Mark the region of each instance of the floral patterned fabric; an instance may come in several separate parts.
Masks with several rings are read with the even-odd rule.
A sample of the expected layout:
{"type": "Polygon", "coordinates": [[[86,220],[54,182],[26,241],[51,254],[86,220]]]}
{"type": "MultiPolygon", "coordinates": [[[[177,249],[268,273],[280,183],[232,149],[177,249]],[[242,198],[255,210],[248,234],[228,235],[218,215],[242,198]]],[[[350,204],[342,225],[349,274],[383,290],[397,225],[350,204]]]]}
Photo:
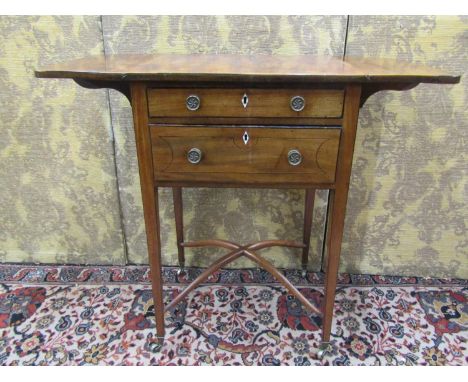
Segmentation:
{"type": "MultiPolygon", "coordinates": [[[[146,241],[130,105],[124,96],[114,91],[84,89],[70,80],[36,79],[33,70],[38,66],[89,55],[108,55],[116,53],[188,53],[299,54],[393,58],[431,65],[462,76],[461,83],[456,85],[422,85],[410,91],[378,93],[369,98],[360,115],[343,244],[341,270],[346,272],[467,278],[467,160],[466,129],[468,118],[466,105],[467,83],[467,16],[262,16],[0,16],[0,255],[0,262],[92,264],[147,263],[146,241]]],[[[263,239],[301,239],[304,196],[303,190],[276,190],[188,189],[184,192],[186,238],[193,239],[220,237],[243,243],[263,239]]],[[[160,191],[163,264],[177,264],[174,218],[170,189],[160,191]]],[[[312,231],[309,270],[321,270],[327,190],[317,192],[312,231]]],[[[301,267],[297,249],[276,248],[264,252],[276,266],[293,269],[301,267]]],[[[210,259],[205,249],[187,249],[187,265],[206,266],[210,259]]],[[[231,266],[243,268],[253,265],[243,258],[231,266]]]]}
{"type": "Polygon", "coordinates": [[[112,128],[106,90],[90,91],[80,87],[70,80],[42,79],[35,78],[34,71],[37,67],[89,55],[103,55],[102,36],[99,16],[0,16],[0,249],[0,262],[104,264],[122,264],[126,263],[119,210],[119,199],[114,159],[112,128]]]}
{"type": "MultiPolygon", "coordinates": [[[[327,349],[323,361],[317,358],[317,349],[320,344],[320,317],[306,312],[298,301],[278,285],[256,279],[257,286],[246,283],[219,285],[207,284],[190,293],[188,298],[166,314],[166,336],[163,348],[159,353],[152,353],[148,348],[155,335],[151,287],[147,284],[108,282],[104,285],[95,285],[95,277],[90,281],[71,285],[59,280],[38,284],[0,283],[0,365],[322,365],[468,365],[468,353],[466,342],[468,330],[468,288],[457,283],[434,286],[386,284],[359,286],[359,277],[356,283],[341,287],[337,293],[334,324],[332,330],[332,345],[327,349]]],[[[322,297],[322,287],[307,285],[299,288],[312,303],[320,305],[322,297]]],[[[165,286],[164,295],[166,303],[175,297],[184,285],[165,286]]]]}
{"type": "MultiPolygon", "coordinates": [[[[114,283],[130,284],[134,283],[147,285],[151,284],[151,280],[148,266],[141,265],[131,266],[85,266],[67,265],[63,266],[51,265],[39,265],[31,266],[7,264],[0,264],[0,283],[86,283],[114,283]]],[[[468,279],[449,279],[399,276],[354,274],[339,273],[337,281],[340,286],[350,285],[369,286],[394,285],[404,286],[408,285],[419,286],[468,286],[468,279]]],[[[276,283],[275,278],[265,270],[258,268],[247,268],[245,269],[221,269],[211,275],[204,283],[209,284],[235,285],[239,284],[276,283]]],[[[184,272],[179,274],[179,268],[164,266],[162,270],[163,285],[171,285],[186,284],[191,282],[203,272],[204,268],[188,267],[184,272]]],[[[324,272],[307,272],[304,276],[301,270],[282,269],[283,274],[295,285],[313,286],[320,286],[324,284],[324,272]]]]}
{"type": "Polygon", "coordinates": [[[447,72],[461,74],[461,82],[456,85],[444,85],[422,84],[411,90],[399,92],[382,92],[370,97],[360,112],[343,242],[341,269],[350,272],[468,278],[468,183],[468,147],[467,143],[468,110],[466,103],[468,92],[468,51],[467,46],[468,16],[350,16],[346,52],[346,56],[357,56],[395,59],[433,66],[447,72]]]}

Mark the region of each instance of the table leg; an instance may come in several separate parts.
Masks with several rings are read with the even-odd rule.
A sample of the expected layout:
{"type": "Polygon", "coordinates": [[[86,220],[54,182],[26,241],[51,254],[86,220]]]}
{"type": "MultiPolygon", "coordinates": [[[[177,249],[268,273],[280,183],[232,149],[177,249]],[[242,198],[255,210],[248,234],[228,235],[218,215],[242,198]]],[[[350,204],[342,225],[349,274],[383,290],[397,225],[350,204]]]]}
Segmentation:
{"type": "Polygon", "coordinates": [[[306,189],[305,194],[304,222],[303,235],[303,241],[305,245],[303,249],[302,256],[302,276],[305,277],[307,272],[308,256],[309,255],[310,241],[314,205],[315,193],[315,189],[306,189]]]}
{"type": "Polygon", "coordinates": [[[162,346],[165,334],[164,311],[165,313],[163,298],[162,275],[160,236],[159,206],[158,199],[158,189],[155,187],[154,194],[154,201],[155,213],[154,226],[147,228],[147,235],[153,236],[152,242],[151,247],[148,242],[149,259],[152,285],[152,290],[155,314],[156,328],[156,333],[157,341],[152,344],[152,350],[155,351],[159,350],[162,346]]]}
{"type": "Polygon", "coordinates": [[[326,237],[328,252],[328,256],[325,274],[324,296],[323,309],[322,343],[328,343],[330,340],[330,336],[333,317],[333,312],[335,297],[335,293],[337,282],[339,259],[339,253],[333,252],[332,256],[330,255],[332,231],[334,222],[334,216],[337,212],[336,204],[334,203],[335,197],[335,190],[329,190],[329,195],[328,199],[329,207],[329,212],[327,222],[328,224],[326,237]]]}
{"type": "Polygon", "coordinates": [[[336,289],[344,224],[353,155],[357,124],[358,120],[361,89],[360,85],[349,85],[346,89],[343,117],[343,126],[338,159],[336,175],[335,189],[329,191],[329,218],[327,230],[327,239],[328,254],[326,271],[323,310],[322,349],[330,342],[330,340],[336,289]]]}
{"type": "Polygon", "coordinates": [[[173,201],[175,220],[176,235],[178,254],[179,269],[178,274],[183,273],[185,268],[185,257],[184,248],[181,244],[184,242],[183,227],[183,212],[182,191],[182,187],[172,187],[173,197],[173,201]]]}
{"type": "Polygon", "coordinates": [[[164,317],[163,291],[162,286],[161,261],[160,222],[159,218],[158,189],[155,187],[150,134],[148,126],[147,104],[146,97],[146,85],[143,83],[132,83],[131,87],[132,109],[134,118],[135,136],[139,166],[140,181],[148,250],[148,256],[150,267],[153,299],[155,311],[156,329],[156,341],[152,341],[149,345],[150,349],[157,352],[162,346],[163,339],[165,334],[164,317]]]}

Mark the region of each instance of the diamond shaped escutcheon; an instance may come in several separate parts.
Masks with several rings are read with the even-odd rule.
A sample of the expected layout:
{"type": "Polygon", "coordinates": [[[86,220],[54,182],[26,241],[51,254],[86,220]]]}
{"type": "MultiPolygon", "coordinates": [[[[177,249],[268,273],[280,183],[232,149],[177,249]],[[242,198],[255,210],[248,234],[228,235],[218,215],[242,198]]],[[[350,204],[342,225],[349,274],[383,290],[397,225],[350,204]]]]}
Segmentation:
{"type": "Polygon", "coordinates": [[[248,143],[250,138],[247,132],[248,131],[245,131],[242,137],[243,141],[245,145],[248,143]]]}

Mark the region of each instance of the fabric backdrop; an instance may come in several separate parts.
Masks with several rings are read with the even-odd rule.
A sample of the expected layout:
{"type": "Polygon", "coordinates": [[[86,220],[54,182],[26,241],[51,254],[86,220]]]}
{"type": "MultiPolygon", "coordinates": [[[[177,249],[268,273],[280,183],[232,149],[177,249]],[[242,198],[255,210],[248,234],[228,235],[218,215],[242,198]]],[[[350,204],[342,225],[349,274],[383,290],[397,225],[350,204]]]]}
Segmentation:
{"type": "MultiPolygon", "coordinates": [[[[424,63],[464,75],[467,69],[468,17],[272,16],[87,16],[24,17],[0,17],[0,262],[17,262],[118,264],[147,262],[146,243],[131,113],[128,101],[116,91],[82,89],[72,81],[35,79],[32,71],[39,65],[87,55],[108,55],[116,53],[191,53],[296,54],[387,57],[424,63]]],[[[467,82],[464,77],[459,85],[422,85],[408,92],[382,92],[371,97],[361,111],[343,245],[341,271],[448,277],[468,277],[467,198],[467,82]]],[[[271,238],[301,239],[304,192],[299,190],[186,189],[184,193],[186,238],[218,237],[243,242],[271,238]]],[[[163,264],[177,264],[171,190],[160,190],[163,256],[163,264]]],[[[316,197],[309,269],[318,271],[321,267],[327,191],[320,191],[316,197]]],[[[300,266],[299,252],[291,249],[274,249],[264,253],[277,266],[295,268],[300,266]]],[[[205,266],[214,257],[209,250],[192,250],[187,253],[187,264],[205,266]]],[[[252,267],[248,260],[239,260],[234,267],[252,267]]]]}

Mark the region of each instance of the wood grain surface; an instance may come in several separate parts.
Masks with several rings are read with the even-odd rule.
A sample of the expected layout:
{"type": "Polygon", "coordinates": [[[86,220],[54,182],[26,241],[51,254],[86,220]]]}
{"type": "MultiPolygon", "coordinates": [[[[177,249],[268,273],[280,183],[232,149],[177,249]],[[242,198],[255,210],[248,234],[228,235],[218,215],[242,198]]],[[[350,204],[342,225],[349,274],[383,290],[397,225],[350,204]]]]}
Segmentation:
{"type": "Polygon", "coordinates": [[[211,127],[151,126],[150,131],[153,151],[154,173],[157,181],[191,181],[214,183],[235,179],[240,185],[244,183],[305,183],[309,184],[330,183],[334,182],[337,157],[340,138],[340,129],[288,129],[233,127],[211,127]],[[202,151],[202,158],[199,164],[192,164],[187,159],[187,153],[193,147],[202,151]],[[299,165],[293,166],[288,163],[288,151],[299,150],[303,158],[299,165]],[[246,131],[250,140],[245,144],[242,138],[246,131]]]}
{"type": "Polygon", "coordinates": [[[166,80],[247,81],[266,82],[275,80],[325,82],[358,82],[362,83],[383,82],[413,82],[458,83],[460,77],[430,67],[397,60],[347,57],[345,61],[338,57],[322,57],[307,55],[233,55],[192,54],[126,54],[128,55],[92,56],[40,68],[35,71],[36,77],[47,78],[69,78],[105,81],[166,80]]]}
{"type": "Polygon", "coordinates": [[[246,88],[228,89],[207,89],[193,88],[171,89],[158,88],[148,90],[148,107],[150,117],[193,117],[197,118],[202,117],[292,117],[298,118],[309,117],[327,118],[332,117],[341,117],[343,106],[344,90],[281,89],[250,89],[246,88]],[[297,96],[303,97],[305,104],[303,110],[295,111],[290,107],[291,99],[297,96]],[[186,105],[186,98],[195,95],[200,99],[200,107],[196,110],[189,110],[186,105]],[[244,96],[248,100],[245,107],[242,103],[244,96]]]}

